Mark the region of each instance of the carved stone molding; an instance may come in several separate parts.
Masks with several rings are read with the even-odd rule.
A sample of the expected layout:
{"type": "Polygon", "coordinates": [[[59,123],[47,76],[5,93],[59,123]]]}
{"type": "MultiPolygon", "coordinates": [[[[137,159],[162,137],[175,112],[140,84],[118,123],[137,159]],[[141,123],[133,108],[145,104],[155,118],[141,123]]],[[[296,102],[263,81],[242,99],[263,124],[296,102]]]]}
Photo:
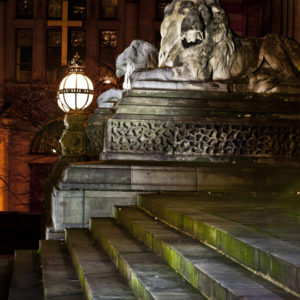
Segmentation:
{"type": "Polygon", "coordinates": [[[296,127],[272,125],[236,125],[193,122],[178,122],[151,120],[126,120],[114,119],[109,121],[106,152],[170,155],[217,156],[247,156],[251,157],[290,156],[296,156],[300,154],[300,128],[296,127]]]}

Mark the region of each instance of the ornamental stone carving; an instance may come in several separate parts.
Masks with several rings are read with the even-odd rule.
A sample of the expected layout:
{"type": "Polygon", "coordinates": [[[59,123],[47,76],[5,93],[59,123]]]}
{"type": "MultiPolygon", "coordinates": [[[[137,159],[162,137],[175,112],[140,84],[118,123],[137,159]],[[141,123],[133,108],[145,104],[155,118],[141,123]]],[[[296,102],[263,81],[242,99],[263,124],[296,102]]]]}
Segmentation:
{"type": "Polygon", "coordinates": [[[174,150],[173,143],[174,139],[175,129],[173,126],[167,127],[169,126],[168,122],[152,121],[127,121],[111,120],[111,150],[120,151],[128,151],[138,153],[146,152],[153,153],[172,153],[174,150]]]}
{"type": "Polygon", "coordinates": [[[233,125],[209,123],[178,123],[169,121],[139,120],[132,121],[128,120],[110,120],[110,129],[107,148],[107,152],[155,154],[177,155],[212,156],[248,156],[252,157],[287,156],[296,156],[300,154],[300,127],[295,127],[268,125],[233,125]]]}

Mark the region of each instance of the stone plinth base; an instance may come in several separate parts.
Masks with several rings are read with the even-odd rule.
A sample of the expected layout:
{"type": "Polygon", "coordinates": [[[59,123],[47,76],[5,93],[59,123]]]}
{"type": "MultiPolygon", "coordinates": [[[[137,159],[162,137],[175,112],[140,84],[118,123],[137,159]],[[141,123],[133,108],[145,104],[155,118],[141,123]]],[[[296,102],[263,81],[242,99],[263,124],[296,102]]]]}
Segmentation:
{"type": "Polygon", "coordinates": [[[173,163],[127,162],[123,165],[118,162],[79,164],[73,164],[65,170],[64,176],[54,193],[52,199],[52,217],[54,228],[49,231],[48,238],[56,239],[61,237],[65,228],[72,227],[88,227],[89,217],[108,217],[113,216],[113,210],[115,205],[137,205],[137,195],[152,192],[198,192],[202,191],[213,192],[269,192],[294,192],[300,190],[300,183],[296,180],[300,174],[300,170],[296,168],[289,168],[281,166],[260,166],[241,164],[217,163],[213,164],[199,163],[173,163]]]}
{"type": "Polygon", "coordinates": [[[242,93],[232,92],[217,92],[134,89],[124,94],[114,117],[106,122],[103,151],[99,148],[100,160],[144,160],[175,161],[234,161],[238,160],[267,161],[279,160],[300,161],[300,118],[298,112],[300,108],[300,100],[299,95],[242,93]]]}

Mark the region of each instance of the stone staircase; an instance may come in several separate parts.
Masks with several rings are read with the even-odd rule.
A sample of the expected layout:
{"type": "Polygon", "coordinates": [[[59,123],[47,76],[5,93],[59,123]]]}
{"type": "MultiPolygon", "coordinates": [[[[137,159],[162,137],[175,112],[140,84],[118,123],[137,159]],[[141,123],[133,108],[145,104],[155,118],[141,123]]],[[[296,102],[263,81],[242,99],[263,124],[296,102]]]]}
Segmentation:
{"type": "Polygon", "coordinates": [[[25,299],[31,294],[31,299],[42,299],[42,286],[45,299],[201,299],[299,299],[300,291],[300,205],[297,196],[262,195],[210,193],[196,193],[192,194],[168,193],[139,195],[138,206],[120,206],[115,208],[115,218],[90,218],[90,228],[71,228],[66,230],[65,241],[46,240],[40,243],[40,269],[38,265],[36,252],[17,251],[9,293],[9,299],[25,299]]]}

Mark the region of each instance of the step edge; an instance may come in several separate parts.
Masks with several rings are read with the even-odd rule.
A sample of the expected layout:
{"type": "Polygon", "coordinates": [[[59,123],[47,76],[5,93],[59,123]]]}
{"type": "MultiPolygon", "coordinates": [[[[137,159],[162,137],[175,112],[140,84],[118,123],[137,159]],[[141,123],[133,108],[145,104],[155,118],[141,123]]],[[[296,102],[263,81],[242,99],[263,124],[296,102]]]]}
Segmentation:
{"type": "MultiPolygon", "coordinates": [[[[173,264],[172,262],[168,261],[166,257],[162,254],[163,250],[163,245],[170,251],[177,255],[179,258],[180,262],[185,261],[188,265],[186,269],[189,269],[189,266],[193,267],[194,271],[202,274],[208,278],[212,283],[216,284],[217,287],[223,288],[226,294],[230,293],[235,297],[239,297],[231,287],[227,287],[223,285],[215,279],[212,275],[205,272],[205,270],[201,270],[182,253],[162,238],[156,236],[148,230],[144,228],[142,224],[139,224],[139,222],[133,219],[130,220],[131,225],[136,226],[140,228],[144,231],[145,235],[147,233],[152,236],[152,241],[155,239],[160,241],[161,247],[160,245],[159,249],[148,244],[146,237],[143,241],[139,238],[133,228],[128,228],[129,224],[125,224],[124,220],[122,220],[122,214],[127,214],[119,210],[117,211],[116,217],[120,224],[124,227],[137,239],[145,244],[152,249],[152,251],[162,258],[165,262],[183,277],[193,286],[198,290],[206,297],[210,298],[212,295],[207,294],[198,287],[194,281],[194,278],[190,279],[182,272],[180,267],[177,261],[173,264]]],[[[277,294],[270,289],[251,279],[251,278],[247,278],[271,293],[277,296],[278,298],[283,299],[277,294]]],[[[283,288],[281,292],[287,292],[283,288]]],[[[244,267],[236,262],[241,268],[244,267]]],[[[279,286],[278,285],[274,285],[275,288],[279,286]]],[[[131,217],[128,215],[127,219],[131,217]]],[[[132,206],[130,209],[134,209],[132,206]]],[[[193,239],[195,242],[197,240],[193,239]]],[[[220,254],[217,250],[216,252],[220,254]]],[[[231,262],[234,261],[230,259],[231,262]]],[[[251,274],[254,273],[250,271],[251,274]]],[[[183,234],[182,232],[179,233],[183,234]]],[[[208,248],[212,249],[211,247],[208,248]]],[[[193,277],[192,275],[189,276],[193,277]]]]}
{"type": "MultiPolygon", "coordinates": [[[[138,201],[138,206],[148,214],[158,219],[158,220],[174,229],[179,231],[203,243],[209,247],[217,251],[228,258],[237,263],[241,265],[250,271],[258,275],[284,290],[289,293],[299,298],[300,298],[300,286],[298,292],[291,288],[287,286],[283,283],[275,279],[271,276],[259,270],[257,270],[228,254],[219,248],[215,246],[204,240],[194,237],[191,233],[169,223],[165,220],[154,214],[151,210],[142,206],[141,201],[139,196],[138,201]]],[[[228,233],[219,229],[216,229],[227,235],[231,238],[245,245],[249,245],[243,241],[228,233]]],[[[261,251],[264,253],[266,252],[260,248],[251,246],[255,250],[261,251]]],[[[277,259],[279,258],[272,253],[268,253],[269,256],[277,259]]],[[[293,245],[288,244],[292,247],[293,245]]],[[[268,270],[270,267],[268,265],[268,270]]],[[[297,272],[300,274],[300,271],[297,272]]],[[[242,226],[244,225],[239,224],[242,226]]],[[[260,258],[259,261],[260,264],[260,258]]]]}

